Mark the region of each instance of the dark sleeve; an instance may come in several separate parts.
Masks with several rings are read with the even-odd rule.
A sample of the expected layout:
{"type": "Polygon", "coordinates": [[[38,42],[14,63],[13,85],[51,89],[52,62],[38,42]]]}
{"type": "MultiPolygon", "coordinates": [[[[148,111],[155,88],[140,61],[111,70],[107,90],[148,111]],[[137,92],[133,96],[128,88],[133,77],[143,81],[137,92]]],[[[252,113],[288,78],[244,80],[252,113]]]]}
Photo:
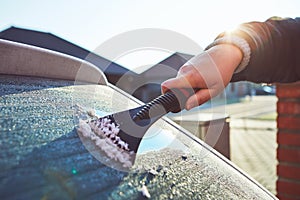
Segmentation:
{"type": "Polygon", "coordinates": [[[231,82],[246,80],[258,83],[269,83],[282,82],[280,83],[294,82],[300,80],[300,18],[277,20],[268,20],[264,22],[251,22],[240,25],[238,29],[231,34],[237,35],[247,40],[251,49],[251,54],[250,61],[246,68],[242,71],[233,75],[231,82]]]}

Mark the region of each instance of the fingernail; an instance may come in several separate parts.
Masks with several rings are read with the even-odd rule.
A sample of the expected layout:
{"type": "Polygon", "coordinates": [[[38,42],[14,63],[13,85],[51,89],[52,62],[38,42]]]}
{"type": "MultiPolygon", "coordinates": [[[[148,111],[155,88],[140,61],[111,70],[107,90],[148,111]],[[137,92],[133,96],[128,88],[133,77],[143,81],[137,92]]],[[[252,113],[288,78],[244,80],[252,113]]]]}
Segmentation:
{"type": "Polygon", "coordinates": [[[189,110],[194,107],[194,105],[190,103],[186,105],[186,110],[189,110]]]}

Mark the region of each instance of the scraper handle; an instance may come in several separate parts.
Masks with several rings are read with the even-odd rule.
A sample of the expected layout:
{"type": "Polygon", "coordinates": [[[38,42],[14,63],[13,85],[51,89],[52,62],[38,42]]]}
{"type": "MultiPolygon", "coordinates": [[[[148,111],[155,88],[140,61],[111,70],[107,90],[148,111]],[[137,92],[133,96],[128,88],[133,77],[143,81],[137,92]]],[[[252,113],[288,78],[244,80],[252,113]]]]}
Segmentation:
{"type": "Polygon", "coordinates": [[[195,93],[195,90],[186,88],[182,89],[176,89],[174,88],[165,93],[165,94],[161,95],[145,105],[139,112],[137,112],[133,119],[135,121],[146,119],[150,119],[154,117],[160,117],[170,112],[176,113],[179,112],[185,108],[186,102],[187,100],[191,95],[195,93]]]}

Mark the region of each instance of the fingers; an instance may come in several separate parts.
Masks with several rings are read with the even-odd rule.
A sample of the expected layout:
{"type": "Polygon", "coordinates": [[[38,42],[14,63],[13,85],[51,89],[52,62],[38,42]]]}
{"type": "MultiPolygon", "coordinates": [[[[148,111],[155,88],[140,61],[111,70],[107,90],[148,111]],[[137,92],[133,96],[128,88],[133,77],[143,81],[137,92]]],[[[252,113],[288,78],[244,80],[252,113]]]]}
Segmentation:
{"type": "Polygon", "coordinates": [[[186,110],[189,110],[202,104],[206,102],[211,99],[214,95],[212,90],[206,89],[202,89],[198,91],[187,100],[186,105],[186,110]]]}
{"type": "Polygon", "coordinates": [[[194,89],[201,88],[207,88],[207,80],[203,78],[203,77],[202,73],[193,66],[191,65],[186,65],[182,67],[181,68],[178,73],[176,78],[173,78],[166,81],[161,84],[162,92],[164,93],[173,88],[196,88],[194,89]]]}
{"type": "MultiPolygon", "coordinates": [[[[186,110],[189,110],[202,104],[211,99],[214,94],[213,95],[212,90],[208,89],[201,89],[199,90],[191,96],[188,99],[185,106],[186,110]]],[[[188,88],[186,84],[186,83],[181,82],[181,79],[177,77],[177,78],[170,79],[162,83],[162,92],[165,93],[171,89],[174,88],[188,88]],[[181,87],[177,86],[180,85],[181,86],[183,87],[181,87]],[[179,84],[177,85],[176,84],[177,82],[179,84]]]]}
{"type": "Polygon", "coordinates": [[[180,77],[173,78],[166,81],[161,84],[162,92],[164,93],[168,91],[173,88],[190,88],[192,87],[188,81],[182,76],[178,76],[180,77]]]}

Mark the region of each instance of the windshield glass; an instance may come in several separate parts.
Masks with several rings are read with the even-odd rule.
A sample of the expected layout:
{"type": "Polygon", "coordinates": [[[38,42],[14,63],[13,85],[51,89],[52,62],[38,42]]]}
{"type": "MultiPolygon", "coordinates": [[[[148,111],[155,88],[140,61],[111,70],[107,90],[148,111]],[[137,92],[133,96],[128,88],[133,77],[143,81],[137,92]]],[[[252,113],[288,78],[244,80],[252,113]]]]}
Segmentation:
{"type": "Polygon", "coordinates": [[[66,81],[17,76],[9,76],[1,75],[0,80],[0,142],[1,146],[0,157],[0,191],[1,199],[137,199],[141,197],[145,198],[164,199],[274,199],[272,195],[252,180],[239,171],[228,161],[213,150],[167,119],[162,119],[156,122],[147,132],[140,145],[136,158],[136,162],[129,172],[120,171],[106,165],[87,149],[78,135],[74,118],[74,106],[78,105],[95,110],[96,114],[103,115],[135,107],[139,104],[117,90],[113,86],[76,84],[71,81],[66,81]]]}

